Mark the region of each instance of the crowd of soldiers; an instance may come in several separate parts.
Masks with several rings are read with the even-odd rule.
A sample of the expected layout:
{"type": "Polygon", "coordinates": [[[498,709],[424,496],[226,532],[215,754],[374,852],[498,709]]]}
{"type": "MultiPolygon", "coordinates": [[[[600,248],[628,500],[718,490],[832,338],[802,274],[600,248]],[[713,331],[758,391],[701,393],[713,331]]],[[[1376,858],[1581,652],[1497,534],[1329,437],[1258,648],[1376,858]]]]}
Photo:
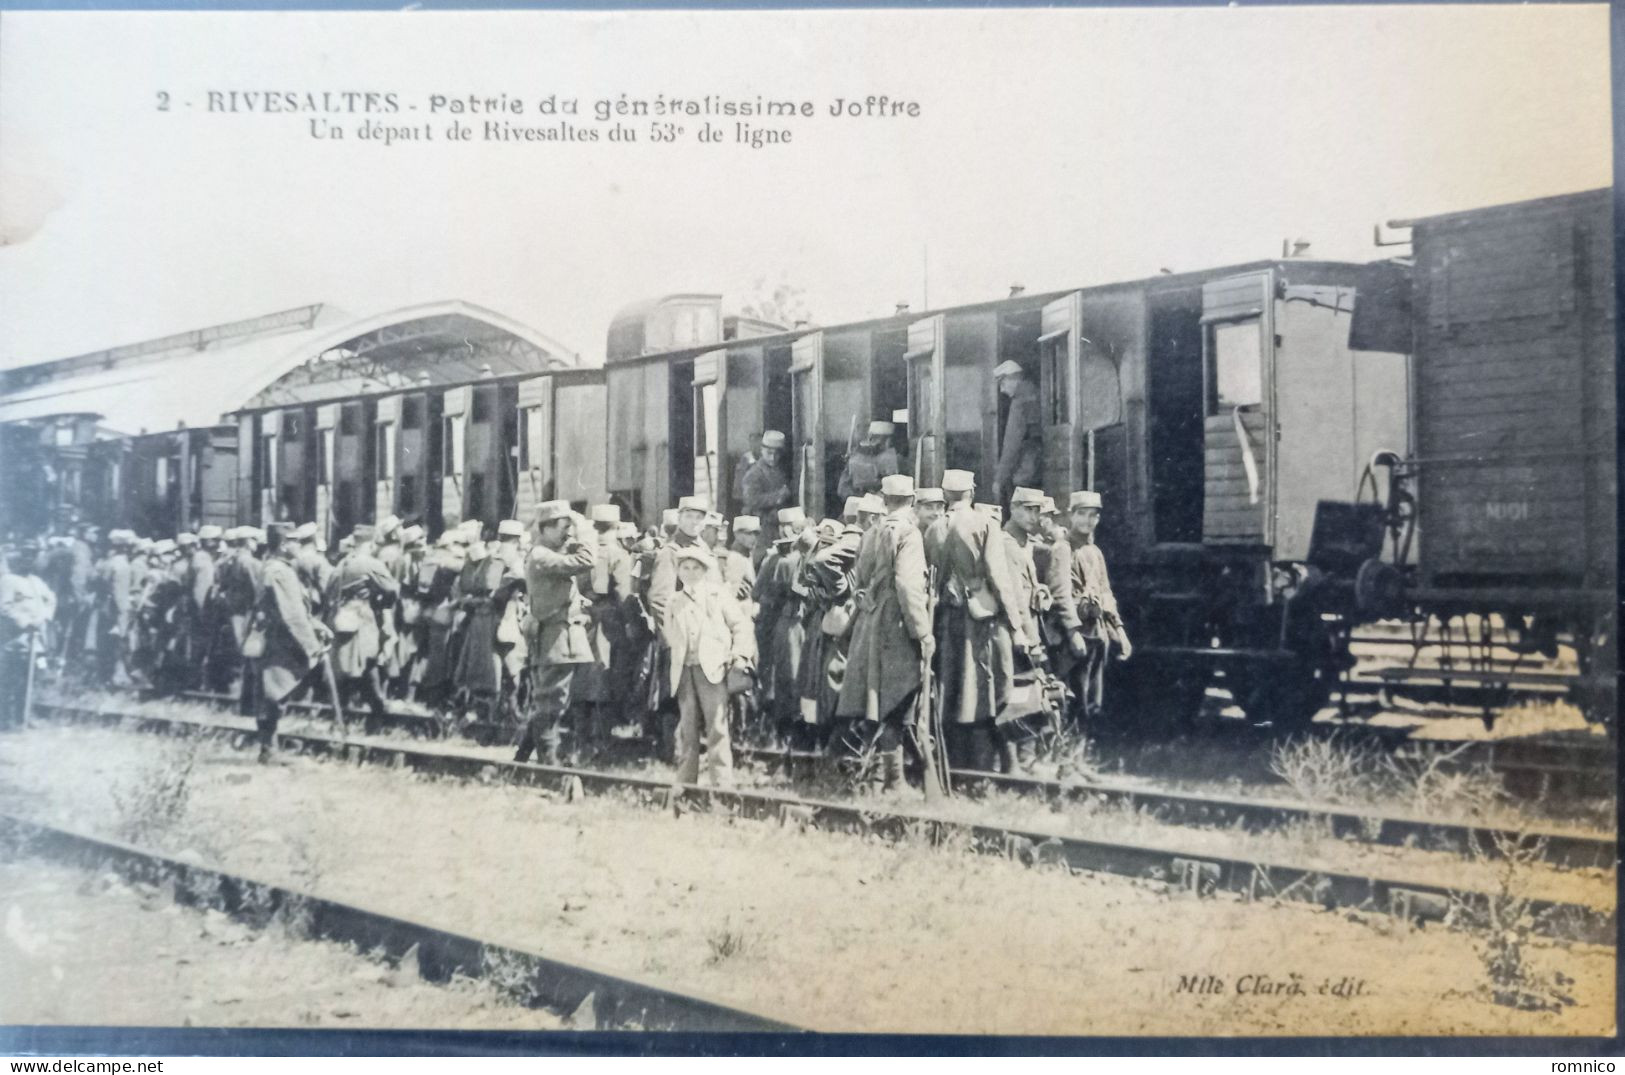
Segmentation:
{"type": "MultiPolygon", "coordinates": [[[[617,740],[637,737],[664,744],[684,781],[732,782],[731,741],[743,734],[788,745],[794,775],[834,772],[874,789],[897,787],[938,748],[953,769],[1031,773],[1043,745],[1087,727],[1100,716],[1106,660],[1131,653],[1094,534],[1102,503],[1093,491],[1073,492],[1064,509],[1034,487],[1013,487],[1007,512],[977,500],[972,473],[948,469],[939,488],[921,488],[884,459],[854,475],[853,487],[839,519],[810,519],[795,505],[780,462],[785,437],[769,430],[741,474],[742,500],[756,512],[727,521],[700,497],[686,496],[642,532],[613,504],[593,505],[585,518],[564,501],[543,502],[530,520],[504,520],[490,533],[477,520],[450,527],[436,539],[392,516],[358,527],[328,551],[314,524],[213,528],[156,541],[88,526],[10,550],[0,586],[0,639],[11,673],[51,663],[90,686],[142,683],[162,695],[201,690],[232,695],[259,723],[263,757],[271,756],[283,707],[302,694],[383,723],[390,699],[406,700],[453,721],[496,721],[511,727],[519,759],[553,763],[599,759],[617,740]]],[[[7,674],[7,719],[14,717],[17,674],[7,674]]],[[[870,456],[886,431],[870,428],[870,456]]]]}

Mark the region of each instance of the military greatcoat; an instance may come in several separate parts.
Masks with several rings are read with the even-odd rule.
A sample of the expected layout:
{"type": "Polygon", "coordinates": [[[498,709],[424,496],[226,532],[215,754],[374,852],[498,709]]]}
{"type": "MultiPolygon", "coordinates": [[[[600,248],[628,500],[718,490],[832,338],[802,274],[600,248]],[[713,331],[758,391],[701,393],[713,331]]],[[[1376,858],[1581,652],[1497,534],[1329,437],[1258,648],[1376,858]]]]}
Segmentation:
{"type": "Polygon", "coordinates": [[[920,685],[919,641],[932,633],[928,614],[926,566],[923,541],[912,509],[902,507],[878,523],[861,546],[855,571],[858,610],[837,710],[838,716],[881,720],[903,703],[920,685]]]}

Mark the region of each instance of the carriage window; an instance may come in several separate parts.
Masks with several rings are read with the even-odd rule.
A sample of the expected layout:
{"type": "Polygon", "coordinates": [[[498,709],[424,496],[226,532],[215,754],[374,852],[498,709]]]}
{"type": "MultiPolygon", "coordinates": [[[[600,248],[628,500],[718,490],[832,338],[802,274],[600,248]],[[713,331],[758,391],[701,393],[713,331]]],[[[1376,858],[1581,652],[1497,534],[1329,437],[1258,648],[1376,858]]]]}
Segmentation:
{"type": "Polygon", "coordinates": [[[285,437],[291,440],[299,440],[302,436],[302,429],[301,416],[295,412],[283,415],[282,432],[285,437]]]}
{"type": "Polygon", "coordinates": [[[414,430],[421,427],[425,400],[421,398],[407,398],[402,401],[401,414],[401,429],[406,430],[414,430]]]}
{"type": "Polygon", "coordinates": [[[261,450],[260,457],[262,461],[261,484],[262,488],[274,488],[277,481],[277,436],[273,434],[266,434],[261,437],[261,450]]]}
{"type": "Polygon", "coordinates": [[[1219,323],[1209,327],[1209,397],[1211,414],[1224,414],[1238,407],[1258,406],[1262,401],[1262,346],[1261,323],[1255,320],[1219,323]]]}
{"type": "Polygon", "coordinates": [[[334,446],[335,430],[330,427],[320,430],[317,445],[317,467],[318,481],[324,485],[332,485],[334,478],[334,446]]]}
{"type": "Polygon", "coordinates": [[[354,435],[358,432],[359,416],[359,408],[351,406],[342,406],[340,410],[340,421],[339,430],[342,435],[354,435]]]}
{"type": "Polygon", "coordinates": [[[485,509],[485,475],[481,473],[476,473],[469,476],[467,486],[468,517],[473,518],[483,516],[485,509]]]}
{"type": "Polygon", "coordinates": [[[489,420],[492,400],[492,394],[488,392],[476,391],[472,394],[471,409],[472,407],[471,419],[473,423],[480,424],[489,420]]]}
{"type": "Polygon", "coordinates": [[[441,446],[442,456],[438,468],[442,474],[453,475],[461,475],[463,468],[464,454],[463,415],[445,415],[442,420],[442,437],[441,446]]]}
{"type": "Polygon", "coordinates": [[[517,426],[517,466],[522,471],[530,469],[532,452],[531,435],[531,417],[536,408],[530,407],[524,407],[519,409],[519,420],[517,426]]]}
{"type": "Polygon", "coordinates": [[[1118,366],[1110,355],[1093,346],[1086,346],[1080,359],[1079,384],[1080,425],[1083,432],[1099,430],[1121,422],[1121,402],[1118,366]]]}
{"type": "Polygon", "coordinates": [[[1065,425],[1069,418],[1067,409],[1068,389],[1068,331],[1043,342],[1041,356],[1042,367],[1040,381],[1045,393],[1043,400],[1043,422],[1047,425],[1065,425]]]}
{"type": "Polygon", "coordinates": [[[404,516],[410,516],[417,512],[416,493],[416,477],[412,475],[402,475],[397,491],[398,513],[404,516]]]}
{"type": "Polygon", "coordinates": [[[694,392],[694,405],[695,457],[707,456],[718,450],[717,442],[719,433],[717,385],[713,382],[699,386],[694,392]]]}
{"type": "Polygon", "coordinates": [[[391,422],[382,422],[376,426],[376,469],[379,480],[389,480],[394,478],[396,469],[395,436],[395,425],[391,422]]]}
{"type": "Polygon", "coordinates": [[[908,412],[911,437],[930,435],[933,410],[933,370],[930,355],[910,362],[910,388],[908,404],[908,412]]]}

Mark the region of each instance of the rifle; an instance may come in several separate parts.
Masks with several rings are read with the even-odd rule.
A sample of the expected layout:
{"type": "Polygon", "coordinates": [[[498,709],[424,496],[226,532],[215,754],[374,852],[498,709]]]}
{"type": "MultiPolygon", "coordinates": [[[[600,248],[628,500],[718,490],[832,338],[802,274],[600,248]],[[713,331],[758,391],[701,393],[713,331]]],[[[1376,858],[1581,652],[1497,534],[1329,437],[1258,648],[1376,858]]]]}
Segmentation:
{"type": "Polygon", "coordinates": [[[332,659],[332,648],[330,642],[323,650],[319,661],[328,690],[335,720],[339,729],[341,742],[347,740],[348,734],[347,720],[342,704],[335,670],[332,659]]]}
{"type": "MultiPolygon", "coordinates": [[[[930,660],[922,655],[920,673],[921,685],[915,708],[915,735],[923,763],[923,782],[926,802],[933,802],[952,794],[946,759],[942,752],[940,733],[940,709],[938,705],[930,660]]],[[[934,567],[927,572],[927,622],[934,631],[936,606],[936,572],[934,567]]]]}
{"type": "Polygon", "coordinates": [[[39,633],[38,628],[30,627],[26,634],[26,655],[27,665],[25,673],[22,708],[20,714],[20,727],[26,728],[30,717],[34,682],[36,657],[35,646],[39,633]]]}

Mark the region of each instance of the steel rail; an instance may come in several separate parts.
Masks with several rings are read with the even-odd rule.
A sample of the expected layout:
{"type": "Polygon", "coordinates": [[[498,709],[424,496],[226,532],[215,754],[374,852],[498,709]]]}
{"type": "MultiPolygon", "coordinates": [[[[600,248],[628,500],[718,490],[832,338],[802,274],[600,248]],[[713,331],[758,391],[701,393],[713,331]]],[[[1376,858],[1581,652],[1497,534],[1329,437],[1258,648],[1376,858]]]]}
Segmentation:
{"type": "Polygon", "coordinates": [[[488,941],[236,873],[173,858],[151,850],[11,815],[0,814],[0,840],[11,854],[36,854],[67,862],[111,866],[128,877],[172,888],[176,901],[216,908],[258,927],[280,916],[300,922],[311,937],[353,944],[363,951],[381,950],[396,961],[415,948],[420,975],[427,981],[445,982],[455,975],[489,980],[516,998],[566,1015],[580,1011],[589,999],[596,1029],[625,1029],[780,1033],[801,1030],[797,1026],[724,1003],[522,947],[488,941]]]}
{"type": "MultiPolygon", "coordinates": [[[[1367,737],[1395,750],[1398,757],[1422,760],[1449,754],[1457,764],[1483,764],[1501,773],[1526,772],[1532,775],[1556,774],[1601,779],[1615,776],[1617,757],[1612,748],[1582,744],[1512,740],[1457,741],[1414,739],[1405,729],[1373,727],[1361,724],[1339,725],[1316,724],[1305,731],[1323,738],[1345,733],[1367,737]]],[[[387,722],[413,734],[442,739],[449,733],[459,734],[483,745],[498,745],[510,732],[498,723],[482,720],[460,724],[431,715],[388,710],[385,715],[387,722]]],[[[227,695],[190,690],[170,697],[228,708],[237,705],[237,699],[227,695]]],[[[331,705],[307,701],[285,703],[285,710],[332,717],[331,705]]],[[[372,719],[365,710],[347,709],[346,718],[353,723],[372,719]]],[[[164,700],[151,691],[135,688],[119,688],[152,700],[164,700]]],[[[1237,729],[1237,739],[1245,745],[1256,745],[1246,729],[1237,729]]]]}
{"type": "MultiPolygon", "coordinates": [[[[1497,897],[1492,893],[1416,880],[1293,865],[1251,856],[1217,855],[1205,849],[1074,836],[1057,832],[956,819],[917,811],[811,799],[772,791],[706,788],[647,776],[498,760],[449,750],[384,741],[350,741],[302,732],[280,734],[283,750],[460,779],[510,782],[557,791],[567,798],[591,792],[632,792],[642,801],[668,811],[702,810],[892,840],[922,839],[936,846],[957,837],[975,852],[1000,855],[1030,865],[1050,865],[1166,883],[1196,895],[1230,892],[1249,900],[1274,899],[1323,907],[1375,910],[1419,922],[1447,922],[1453,908],[1484,908],[1497,897]]],[[[173,734],[226,734],[245,744],[252,738],[252,726],[42,703],[35,710],[73,721],[173,734]]],[[[1527,905],[1537,932],[1562,939],[1612,945],[1615,938],[1615,911],[1550,900],[1533,900],[1527,905]]]]}
{"type": "MultiPolygon", "coordinates": [[[[1420,818],[1383,810],[1272,799],[1249,799],[1163,790],[1141,785],[1100,779],[1063,781],[968,770],[953,770],[952,779],[960,789],[990,785],[1018,793],[1075,801],[1090,799],[1151,807],[1166,821],[1214,826],[1240,823],[1254,832],[1295,822],[1328,823],[1334,836],[1376,845],[1403,846],[1431,843],[1433,849],[1497,856],[1501,846],[1525,847],[1539,839],[1545,861],[1572,868],[1613,868],[1617,860],[1617,837],[1550,828],[1533,832],[1420,818]]],[[[413,733],[443,739],[445,729],[437,717],[389,711],[389,722],[413,733]]],[[[782,749],[735,743],[734,754],[783,764],[791,752],[782,749]]],[[[502,728],[487,721],[459,729],[481,746],[499,744],[502,728]]],[[[331,717],[331,707],[308,702],[290,704],[290,709],[331,717]]],[[[223,696],[192,692],[184,697],[217,704],[227,701],[223,696]]],[[[1550,771],[1567,775],[1574,770],[1557,768],[1550,771]]],[[[1412,756],[1425,759],[1426,751],[1412,756]]]]}
{"type": "MultiPolygon", "coordinates": [[[[1375,845],[1414,846],[1464,853],[1475,851],[1494,857],[1503,846],[1529,847],[1538,840],[1544,860],[1571,868],[1613,868],[1617,860],[1617,837],[1562,829],[1516,830],[1411,816],[1378,809],[1262,798],[1250,799],[1161,789],[1126,782],[1100,779],[1057,780],[970,770],[952,770],[954,786],[964,792],[989,787],[1052,801],[1100,802],[1149,808],[1159,820],[1219,827],[1243,826],[1249,831],[1263,831],[1293,823],[1325,823],[1334,837],[1375,845]]],[[[735,754],[783,764],[792,753],[774,748],[735,746],[735,754]]]]}

